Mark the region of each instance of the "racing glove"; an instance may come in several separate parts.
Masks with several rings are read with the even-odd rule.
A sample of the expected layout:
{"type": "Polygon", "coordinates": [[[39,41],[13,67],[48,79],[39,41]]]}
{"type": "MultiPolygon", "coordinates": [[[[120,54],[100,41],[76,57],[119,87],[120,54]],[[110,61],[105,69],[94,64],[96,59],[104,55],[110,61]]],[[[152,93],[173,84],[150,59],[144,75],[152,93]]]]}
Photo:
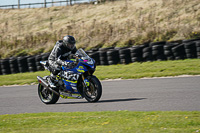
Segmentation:
{"type": "Polygon", "coordinates": [[[68,64],[69,63],[62,60],[58,59],[56,62],[58,65],[63,66],[67,66],[68,64]]]}
{"type": "Polygon", "coordinates": [[[56,62],[57,64],[61,66],[65,66],[69,68],[73,68],[75,66],[74,62],[68,62],[58,59],[56,62]]]}

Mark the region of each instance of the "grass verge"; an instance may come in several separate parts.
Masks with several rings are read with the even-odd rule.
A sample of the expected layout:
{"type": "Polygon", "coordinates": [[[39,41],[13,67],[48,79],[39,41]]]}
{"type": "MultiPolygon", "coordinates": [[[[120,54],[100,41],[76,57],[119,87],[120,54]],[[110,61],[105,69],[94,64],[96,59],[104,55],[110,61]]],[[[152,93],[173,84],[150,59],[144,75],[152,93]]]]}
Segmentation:
{"type": "Polygon", "coordinates": [[[0,115],[0,133],[15,132],[26,133],[35,132],[39,133],[54,132],[84,133],[135,133],[140,132],[140,133],[144,132],[157,133],[167,132],[179,133],[183,132],[185,133],[200,132],[200,112],[194,111],[189,112],[183,111],[158,111],[144,112],[122,111],[116,111],[114,112],[108,111],[104,112],[84,112],[62,113],[46,113],[26,114],[4,115],[0,115]]]}
{"type": "MultiPolygon", "coordinates": [[[[145,62],[143,63],[132,63],[127,65],[117,64],[119,65],[101,66],[97,66],[97,68],[94,74],[95,75],[101,80],[110,79],[115,79],[119,78],[126,79],[134,79],[146,77],[161,77],[168,76],[189,75],[200,75],[200,60],[198,59],[186,59],[186,60],[166,61],[145,62]]],[[[36,77],[38,76],[38,75],[42,77],[42,76],[49,75],[49,71],[38,71],[40,72],[27,73],[23,73],[7,75],[0,75],[0,86],[5,85],[12,85],[16,84],[20,85],[27,84],[36,83],[37,81],[36,77]]]]}

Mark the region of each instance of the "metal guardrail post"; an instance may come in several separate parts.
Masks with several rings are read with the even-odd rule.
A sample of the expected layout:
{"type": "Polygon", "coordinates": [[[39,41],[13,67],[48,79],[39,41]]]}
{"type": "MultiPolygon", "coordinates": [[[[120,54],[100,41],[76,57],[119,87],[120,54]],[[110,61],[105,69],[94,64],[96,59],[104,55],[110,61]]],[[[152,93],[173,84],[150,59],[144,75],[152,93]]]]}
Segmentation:
{"type": "Polygon", "coordinates": [[[46,0],[44,0],[44,8],[46,8],[46,0]]]}
{"type": "Polygon", "coordinates": [[[18,9],[20,9],[20,0],[18,0],[18,9]]]}
{"type": "Polygon", "coordinates": [[[70,0],[70,5],[72,5],[72,0],[70,0]]]}

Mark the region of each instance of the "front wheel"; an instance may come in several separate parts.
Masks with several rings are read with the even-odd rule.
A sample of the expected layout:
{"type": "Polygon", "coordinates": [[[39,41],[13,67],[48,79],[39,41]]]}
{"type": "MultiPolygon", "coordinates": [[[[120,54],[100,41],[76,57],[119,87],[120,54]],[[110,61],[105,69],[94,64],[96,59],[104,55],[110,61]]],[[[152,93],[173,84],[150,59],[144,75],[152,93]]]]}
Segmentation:
{"type": "Polygon", "coordinates": [[[42,102],[46,104],[54,104],[58,101],[59,97],[59,96],[52,92],[48,89],[39,83],[38,86],[38,94],[42,102]]]}
{"type": "Polygon", "coordinates": [[[100,82],[96,76],[91,76],[91,78],[89,78],[89,80],[90,82],[88,87],[84,89],[83,93],[85,98],[88,102],[97,102],[100,98],[102,94],[102,87],[100,82]]]}

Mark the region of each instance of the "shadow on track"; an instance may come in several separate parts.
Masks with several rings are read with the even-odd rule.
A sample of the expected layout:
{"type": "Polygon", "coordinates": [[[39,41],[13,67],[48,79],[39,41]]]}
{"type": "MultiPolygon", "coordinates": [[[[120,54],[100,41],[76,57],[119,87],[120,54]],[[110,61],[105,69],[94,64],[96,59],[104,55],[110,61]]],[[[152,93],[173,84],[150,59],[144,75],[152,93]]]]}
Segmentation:
{"type": "Polygon", "coordinates": [[[129,101],[142,100],[147,98],[128,98],[126,99],[115,99],[105,100],[101,100],[97,103],[111,102],[118,102],[125,101],[129,101]]]}
{"type": "MultiPolygon", "coordinates": [[[[105,100],[101,100],[95,103],[104,103],[115,102],[119,102],[130,101],[143,100],[148,98],[127,98],[125,99],[113,99],[105,100]]],[[[58,104],[77,104],[88,103],[90,102],[84,101],[82,102],[73,102],[59,103],[55,103],[58,104]]],[[[76,100],[76,99],[75,98],[75,100],[76,100]]]]}

